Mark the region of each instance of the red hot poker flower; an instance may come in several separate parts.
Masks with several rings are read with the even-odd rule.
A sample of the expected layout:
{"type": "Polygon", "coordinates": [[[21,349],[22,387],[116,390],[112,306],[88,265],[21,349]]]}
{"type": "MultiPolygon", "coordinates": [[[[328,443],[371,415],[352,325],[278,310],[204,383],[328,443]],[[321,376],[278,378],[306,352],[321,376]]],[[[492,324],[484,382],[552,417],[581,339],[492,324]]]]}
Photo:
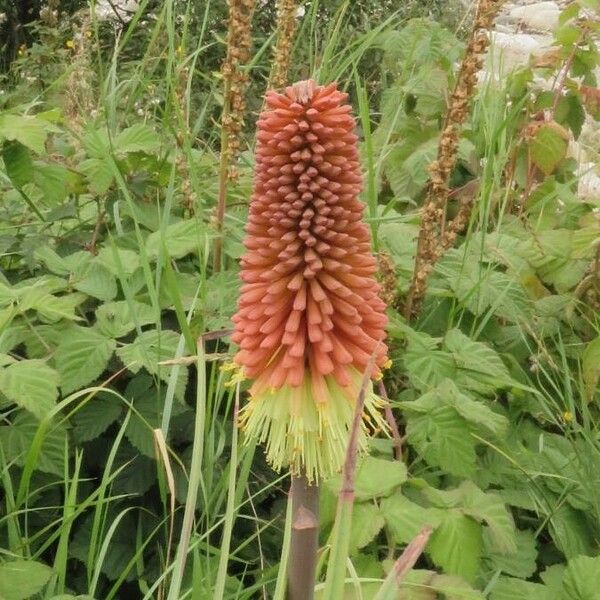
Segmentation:
{"type": "MultiPolygon", "coordinates": [[[[286,466],[313,479],[336,472],[342,464],[347,435],[362,376],[373,354],[379,368],[387,362],[384,330],[387,321],[375,276],[376,263],[370,249],[370,231],[362,219],[363,205],[358,198],[362,182],[354,121],[345,94],[337,90],[336,85],[318,86],[312,81],[303,81],[286,88],[284,95],[271,91],[266,94],[266,108],[258,120],[255,176],[245,240],[246,253],[241,261],[243,286],[238,304],[233,341],[241,347],[234,360],[254,382],[242,420],[249,436],[267,442],[267,458],[276,469],[286,466]]],[[[378,399],[369,391],[365,419],[383,425],[377,411],[378,399]]]]}

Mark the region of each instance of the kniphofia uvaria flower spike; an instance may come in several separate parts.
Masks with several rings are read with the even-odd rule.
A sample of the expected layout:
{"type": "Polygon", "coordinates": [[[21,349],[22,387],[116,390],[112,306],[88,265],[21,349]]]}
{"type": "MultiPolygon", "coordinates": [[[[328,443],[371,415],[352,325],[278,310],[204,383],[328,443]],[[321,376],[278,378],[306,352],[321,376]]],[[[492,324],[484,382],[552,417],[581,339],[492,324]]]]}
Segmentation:
{"type": "MultiPolygon", "coordinates": [[[[375,356],[374,378],[387,361],[384,329],[386,325],[385,306],[378,294],[380,288],[374,277],[377,263],[371,253],[369,229],[362,220],[363,204],[358,198],[362,183],[354,122],[345,94],[337,90],[336,84],[320,86],[305,80],[285,89],[285,93],[267,92],[266,106],[257,123],[256,168],[245,241],[246,252],[241,261],[243,286],[239,300],[233,340],[240,348],[234,360],[251,380],[250,399],[242,414],[242,423],[247,435],[266,444],[267,459],[274,468],[289,467],[293,474],[316,480],[334,473],[341,467],[356,401],[367,364],[375,356]]],[[[364,449],[368,432],[385,426],[378,409],[381,403],[369,385],[366,396],[361,444],[364,449]]]]}

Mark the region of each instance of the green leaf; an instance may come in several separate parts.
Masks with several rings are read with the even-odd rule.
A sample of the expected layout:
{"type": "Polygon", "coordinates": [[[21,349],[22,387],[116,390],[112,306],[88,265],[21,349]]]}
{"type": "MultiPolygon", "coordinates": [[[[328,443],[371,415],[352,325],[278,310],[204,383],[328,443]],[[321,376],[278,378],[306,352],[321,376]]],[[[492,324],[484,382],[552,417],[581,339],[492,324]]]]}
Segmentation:
{"type": "Polygon", "coordinates": [[[600,600],[600,557],[579,556],[570,560],[563,576],[563,583],[562,600],[600,600]]]}
{"type": "Polygon", "coordinates": [[[90,190],[100,195],[105,194],[113,183],[114,175],[109,161],[104,158],[90,158],[83,161],[79,164],[79,168],[84,175],[89,179],[90,190]]]}
{"type": "Polygon", "coordinates": [[[497,494],[483,492],[476,485],[469,481],[465,481],[459,487],[462,497],[462,512],[487,526],[491,541],[498,552],[506,554],[514,554],[517,548],[515,526],[511,515],[501,498],[497,494]]]}
{"type": "Polygon", "coordinates": [[[30,307],[38,312],[39,317],[44,321],[51,323],[55,323],[63,319],[75,321],[82,321],[81,317],[75,315],[75,309],[86,300],[86,295],[79,293],[71,293],[61,296],[57,296],[48,294],[41,297],[34,302],[30,307]]]}
{"type": "Polygon", "coordinates": [[[33,162],[29,151],[27,147],[16,141],[5,143],[2,149],[2,157],[7,174],[15,187],[20,188],[33,180],[33,162]]]}
{"type": "Polygon", "coordinates": [[[45,141],[50,127],[49,123],[35,117],[29,116],[10,114],[5,113],[0,115],[0,138],[17,141],[37,153],[42,154],[45,150],[45,141]]]}
{"type": "Polygon", "coordinates": [[[469,427],[465,421],[452,407],[443,405],[434,407],[425,414],[415,414],[410,411],[412,402],[402,402],[402,407],[406,410],[407,424],[406,432],[409,442],[429,464],[439,466],[450,473],[462,476],[472,476],[475,472],[475,442],[471,435],[469,427]]]}
{"type": "Polygon", "coordinates": [[[582,554],[593,554],[596,550],[596,544],[592,536],[591,529],[584,512],[572,508],[571,506],[563,504],[554,510],[550,518],[550,525],[549,530],[553,540],[560,551],[568,558],[572,558],[582,554]]]}
{"type": "Polygon", "coordinates": [[[592,400],[594,394],[597,390],[600,377],[600,335],[586,345],[585,349],[582,356],[582,374],[588,401],[592,400]]]}
{"type": "Polygon", "coordinates": [[[481,526],[474,520],[469,517],[460,514],[454,511],[448,511],[440,525],[431,536],[428,548],[429,553],[434,563],[443,569],[446,573],[459,576],[470,582],[474,581],[478,572],[483,543],[481,526]]]}
{"type": "Polygon", "coordinates": [[[24,600],[31,597],[40,592],[49,580],[52,574],[52,569],[43,563],[27,560],[14,560],[0,564],[0,599],[5,600],[24,600]]]}
{"type": "Polygon", "coordinates": [[[499,552],[496,548],[488,530],[484,530],[484,552],[485,560],[489,565],[491,571],[500,570],[505,574],[525,579],[534,574],[537,568],[536,561],[538,553],[537,552],[535,536],[529,531],[516,531],[516,552],[508,554],[499,552]]]}
{"type": "Polygon", "coordinates": [[[116,137],[114,141],[114,148],[116,152],[121,153],[141,152],[150,153],[156,152],[160,147],[160,139],[157,133],[148,125],[142,123],[138,123],[120,132],[116,137]]]}
{"type": "Polygon", "coordinates": [[[556,596],[550,594],[547,587],[537,583],[533,583],[510,577],[500,577],[491,590],[490,600],[559,600],[556,596]]]}
{"type": "Polygon", "coordinates": [[[473,341],[458,329],[454,328],[447,332],[444,341],[445,346],[452,353],[457,367],[465,372],[464,380],[474,377],[485,383],[489,383],[496,387],[513,386],[514,382],[499,355],[485,343],[473,341]]]}
{"type": "Polygon", "coordinates": [[[118,419],[122,412],[123,408],[123,404],[116,398],[112,395],[101,392],[78,409],[72,419],[73,427],[73,434],[78,442],[85,442],[96,438],[106,430],[112,423],[118,419]]]}
{"type": "Polygon", "coordinates": [[[117,286],[115,278],[107,268],[100,264],[92,262],[79,272],[75,274],[74,288],[78,290],[98,299],[105,301],[109,301],[115,298],[118,292],[117,286]]]}
{"type": "MultiPolygon", "coordinates": [[[[204,237],[201,233],[198,223],[194,220],[183,220],[168,226],[164,232],[164,244],[171,258],[180,258],[197,250],[203,250],[204,246],[204,237]]],[[[149,257],[156,259],[161,249],[163,240],[163,232],[159,230],[149,235],[146,241],[146,251],[149,257]]]]}
{"type": "Polygon", "coordinates": [[[566,155],[568,146],[568,135],[565,139],[565,134],[557,123],[552,122],[541,125],[537,130],[534,136],[529,143],[529,147],[531,159],[536,166],[547,176],[554,172],[566,155]]]}
{"type": "Polygon", "coordinates": [[[39,419],[43,419],[54,407],[58,394],[58,388],[59,374],[42,360],[35,359],[18,361],[0,370],[0,390],[8,399],[27,410],[39,419]]]}
{"type": "Polygon", "coordinates": [[[118,247],[105,246],[99,251],[95,261],[103,266],[116,276],[121,276],[124,274],[128,276],[132,275],[141,265],[139,255],[133,251],[118,247]]]}
{"type": "MultiPolygon", "coordinates": [[[[167,330],[159,331],[151,330],[142,333],[135,341],[122,347],[117,350],[117,355],[127,368],[133,373],[137,373],[144,367],[149,373],[157,375],[164,381],[169,381],[171,367],[159,365],[161,361],[173,359],[176,353],[180,336],[173,331],[167,330]]],[[[188,376],[186,367],[180,367],[175,394],[179,399],[183,399],[188,376]]]]}
{"type": "Polygon", "coordinates": [[[112,338],[119,338],[126,335],[135,329],[136,325],[143,326],[152,323],[156,321],[155,313],[152,307],[146,304],[132,300],[133,314],[128,301],[120,301],[102,304],[96,311],[96,327],[103,334],[112,338]]]}
{"type": "MultiPolygon", "coordinates": [[[[26,455],[30,449],[40,424],[33,416],[26,412],[20,412],[9,427],[0,427],[0,441],[9,462],[13,459],[18,466],[24,466],[26,455]]],[[[65,445],[67,441],[67,433],[65,427],[53,424],[46,433],[35,466],[36,470],[54,474],[60,477],[64,477],[65,445]]]]}
{"type": "Polygon", "coordinates": [[[61,376],[61,390],[66,394],[83,387],[97,379],[106,368],[116,345],[115,340],[105,337],[93,328],[76,327],[71,330],[68,336],[58,346],[55,357],[56,367],[61,376]]]}
{"type": "Polygon", "coordinates": [[[366,456],[359,465],[356,472],[355,487],[355,496],[357,500],[363,500],[390,495],[393,490],[406,481],[407,477],[407,471],[406,466],[403,462],[387,460],[370,456],[366,456]],[[381,477],[382,473],[385,473],[385,477],[381,477]]]}
{"type": "Polygon", "coordinates": [[[384,520],[378,508],[375,504],[368,502],[358,502],[353,506],[350,545],[350,552],[355,553],[358,549],[362,548],[371,542],[379,532],[384,524],[384,520]]]}
{"type": "Polygon", "coordinates": [[[382,500],[381,505],[381,513],[385,520],[387,528],[390,530],[395,541],[400,544],[408,544],[420,531],[423,527],[427,525],[435,529],[440,523],[444,515],[444,511],[434,508],[425,508],[411,501],[399,493],[396,493],[382,500]]]}

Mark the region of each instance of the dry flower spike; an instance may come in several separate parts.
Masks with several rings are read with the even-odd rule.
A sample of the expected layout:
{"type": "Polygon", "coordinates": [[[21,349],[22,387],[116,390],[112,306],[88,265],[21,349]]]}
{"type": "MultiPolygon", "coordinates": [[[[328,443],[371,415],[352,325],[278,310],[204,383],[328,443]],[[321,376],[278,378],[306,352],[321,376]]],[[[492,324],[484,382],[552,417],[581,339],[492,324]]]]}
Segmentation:
{"type": "MultiPolygon", "coordinates": [[[[373,276],[378,268],[371,252],[369,229],[362,220],[363,205],[358,198],[362,181],[351,107],[344,103],[347,95],[337,90],[336,85],[318,86],[312,81],[302,81],[285,89],[285,93],[267,92],[266,106],[257,123],[256,169],[245,242],[247,252],[241,260],[243,285],[238,305],[233,341],[241,347],[234,360],[253,381],[249,401],[240,418],[248,437],[266,443],[267,458],[274,469],[289,467],[293,475],[304,475],[314,481],[338,471],[342,464],[354,407],[361,385],[362,375],[374,354],[377,367],[375,377],[387,362],[385,338],[385,304],[379,297],[380,287],[373,276]]],[[[369,388],[360,443],[364,449],[369,428],[386,428],[378,411],[382,401],[369,388]]]]}

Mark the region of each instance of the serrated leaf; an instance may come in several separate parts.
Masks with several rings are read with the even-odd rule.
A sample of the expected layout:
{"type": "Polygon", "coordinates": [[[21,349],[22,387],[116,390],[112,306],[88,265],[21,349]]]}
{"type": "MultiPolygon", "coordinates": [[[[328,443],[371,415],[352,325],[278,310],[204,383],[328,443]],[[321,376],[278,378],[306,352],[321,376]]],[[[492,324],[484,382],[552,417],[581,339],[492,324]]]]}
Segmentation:
{"type": "MultiPolygon", "coordinates": [[[[158,365],[161,361],[173,359],[176,354],[179,338],[178,334],[169,330],[164,330],[160,332],[155,329],[141,333],[133,342],[122,347],[117,350],[117,355],[127,368],[133,373],[137,373],[144,367],[149,373],[157,375],[164,381],[168,381],[171,367],[158,365]]],[[[179,399],[183,399],[188,376],[187,368],[181,366],[176,387],[176,395],[179,399]]]]}
{"type": "Polygon", "coordinates": [[[579,556],[570,560],[566,569],[563,575],[563,587],[561,600],[600,600],[600,557],[579,556]]]}
{"type": "Polygon", "coordinates": [[[547,587],[538,583],[533,583],[510,577],[500,577],[491,589],[490,600],[559,600],[556,596],[550,594],[547,587]]]}
{"type": "Polygon", "coordinates": [[[128,301],[120,301],[102,304],[96,311],[96,326],[100,332],[109,337],[114,338],[123,337],[135,329],[136,325],[143,326],[152,323],[156,321],[155,313],[152,307],[146,304],[132,300],[133,314],[128,301]]]}
{"type": "Polygon", "coordinates": [[[475,442],[470,433],[470,429],[464,419],[450,406],[437,406],[425,414],[410,415],[410,402],[405,402],[401,404],[407,412],[407,433],[408,441],[429,464],[439,466],[455,475],[468,476],[474,475],[476,458],[475,451],[475,442]]]}
{"type": "Polygon", "coordinates": [[[547,176],[554,172],[566,155],[568,147],[568,138],[557,123],[551,122],[539,126],[529,144],[529,149],[532,162],[547,176]]]}
{"type": "Polygon", "coordinates": [[[444,511],[434,508],[425,508],[411,501],[399,493],[396,493],[382,500],[381,505],[381,513],[395,541],[400,544],[407,544],[414,539],[423,527],[427,525],[435,529],[440,523],[444,515],[444,511]]]}
{"type": "Polygon", "coordinates": [[[115,340],[105,337],[93,328],[76,327],[71,330],[68,336],[58,346],[55,357],[56,367],[61,376],[61,390],[66,394],[85,386],[99,377],[106,368],[116,345],[115,340]]]}
{"type": "Polygon", "coordinates": [[[0,390],[8,399],[27,410],[39,419],[43,419],[54,407],[58,394],[59,374],[40,359],[18,361],[0,370],[0,390]]]}
{"type": "Polygon", "coordinates": [[[375,504],[368,502],[358,502],[353,506],[350,542],[350,552],[352,553],[370,543],[380,531],[384,524],[384,520],[380,513],[379,509],[375,504]]]}
{"type": "Polygon", "coordinates": [[[481,527],[475,520],[453,511],[448,511],[440,525],[433,533],[428,544],[428,551],[434,563],[443,569],[446,573],[462,577],[469,582],[473,582],[478,572],[483,544],[481,527]]]}
{"type": "Polygon", "coordinates": [[[52,569],[43,563],[29,560],[13,560],[0,564],[0,599],[5,600],[24,600],[40,592],[49,580],[52,574],[52,569]]]}
{"type": "MultiPolygon", "coordinates": [[[[194,220],[183,220],[168,226],[164,232],[164,243],[171,258],[180,258],[198,249],[202,250],[204,246],[204,237],[201,233],[198,223],[194,220]]],[[[155,259],[160,253],[163,241],[163,232],[159,230],[149,235],[146,241],[146,251],[149,257],[155,259]]]]}
{"type": "MultiPolygon", "coordinates": [[[[33,416],[26,412],[20,412],[9,427],[0,428],[1,433],[0,438],[4,448],[5,455],[10,463],[13,459],[17,465],[23,466],[27,454],[30,449],[35,436],[40,424],[33,416]]],[[[37,470],[63,477],[64,473],[65,447],[67,440],[67,433],[63,426],[53,424],[46,433],[35,466],[37,470]]]]}
{"type": "Polygon", "coordinates": [[[22,144],[16,141],[4,143],[2,150],[2,157],[7,174],[15,187],[20,188],[33,180],[33,162],[28,148],[22,144]]]}
{"type": "Polygon", "coordinates": [[[42,154],[45,150],[45,141],[50,128],[49,123],[32,116],[9,114],[0,114],[0,138],[17,141],[37,153],[42,154]]]}
{"type": "Polygon", "coordinates": [[[113,183],[114,178],[113,171],[107,159],[99,158],[89,158],[79,163],[79,168],[84,175],[88,178],[89,182],[90,190],[100,195],[105,194],[113,183]]]}
{"type": "Polygon", "coordinates": [[[114,140],[114,148],[116,152],[121,153],[141,152],[150,153],[157,151],[160,147],[160,139],[157,133],[148,125],[142,123],[138,123],[125,129],[118,134],[114,140]]]}
{"type": "Polygon", "coordinates": [[[447,349],[452,353],[457,367],[465,372],[467,377],[475,377],[493,384],[497,387],[512,386],[514,382],[499,355],[485,343],[474,341],[464,334],[459,329],[455,328],[447,332],[444,339],[444,343],[447,349]]]}
{"type": "Polygon", "coordinates": [[[134,251],[118,247],[104,246],[98,253],[95,259],[96,262],[102,265],[111,272],[115,276],[124,275],[130,276],[141,266],[139,255],[134,251]]]}
{"type": "Polygon", "coordinates": [[[73,434],[78,442],[85,442],[96,438],[106,430],[114,421],[118,419],[123,410],[123,406],[121,402],[113,396],[109,394],[104,394],[101,392],[82,406],[78,408],[72,419],[73,427],[73,434]]]}
{"type": "Polygon", "coordinates": [[[115,278],[108,269],[98,263],[90,263],[81,271],[75,274],[74,288],[95,298],[105,301],[109,301],[115,298],[118,292],[117,285],[115,278]]]}
{"type": "Polygon", "coordinates": [[[29,308],[36,310],[41,320],[51,323],[56,323],[62,319],[66,319],[72,321],[80,321],[83,319],[75,314],[75,309],[86,300],[86,296],[81,293],[71,293],[59,296],[48,294],[39,297],[29,308]]]}
{"type": "Polygon", "coordinates": [[[533,575],[537,569],[536,560],[538,554],[534,535],[529,531],[516,531],[516,552],[509,554],[499,552],[495,547],[488,530],[484,532],[484,551],[485,560],[489,565],[491,570],[499,570],[505,574],[526,579],[533,575]]]}

